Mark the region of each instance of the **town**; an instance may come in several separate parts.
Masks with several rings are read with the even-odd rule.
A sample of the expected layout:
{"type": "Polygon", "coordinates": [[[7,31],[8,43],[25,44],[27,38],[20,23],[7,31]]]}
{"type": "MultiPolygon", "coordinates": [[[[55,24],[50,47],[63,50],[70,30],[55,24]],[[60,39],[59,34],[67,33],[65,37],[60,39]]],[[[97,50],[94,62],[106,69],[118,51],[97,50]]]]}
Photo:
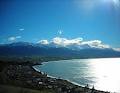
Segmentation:
{"type": "Polygon", "coordinates": [[[1,71],[0,78],[0,83],[4,85],[5,84],[23,87],[32,89],[41,90],[46,90],[53,91],[53,93],[110,93],[108,92],[101,91],[94,89],[94,85],[92,89],[89,88],[88,84],[84,87],[76,85],[66,80],[65,80],[58,78],[54,78],[50,77],[45,73],[41,72],[37,72],[33,67],[32,65],[24,64],[10,64],[12,65],[8,65],[1,71]]]}

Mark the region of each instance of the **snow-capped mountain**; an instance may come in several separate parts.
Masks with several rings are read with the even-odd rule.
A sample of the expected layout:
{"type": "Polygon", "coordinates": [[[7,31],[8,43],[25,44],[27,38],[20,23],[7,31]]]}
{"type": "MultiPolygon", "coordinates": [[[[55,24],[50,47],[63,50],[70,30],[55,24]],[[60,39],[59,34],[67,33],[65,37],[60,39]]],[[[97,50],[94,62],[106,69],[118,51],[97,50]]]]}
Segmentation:
{"type": "Polygon", "coordinates": [[[105,57],[120,57],[120,52],[115,50],[111,48],[101,48],[93,47],[87,44],[80,45],[76,45],[72,44],[71,45],[61,46],[58,44],[52,43],[52,42],[48,44],[35,43],[23,42],[17,42],[15,43],[0,45],[0,55],[4,56],[8,55],[12,55],[29,56],[33,55],[46,56],[56,56],[73,57],[88,58],[105,57]]]}

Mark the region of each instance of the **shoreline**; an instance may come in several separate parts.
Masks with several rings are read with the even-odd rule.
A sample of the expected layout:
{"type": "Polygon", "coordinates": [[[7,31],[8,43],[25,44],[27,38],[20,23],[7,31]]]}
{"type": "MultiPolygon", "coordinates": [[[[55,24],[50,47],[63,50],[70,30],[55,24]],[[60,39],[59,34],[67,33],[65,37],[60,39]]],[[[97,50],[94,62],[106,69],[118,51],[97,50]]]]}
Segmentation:
{"type": "MultiPolygon", "coordinates": [[[[113,85],[110,85],[110,88],[109,85],[107,86],[107,88],[105,88],[106,86],[104,87],[104,85],[103,86],[101,82],[104,82],[104,81],[99,82],[101,83],[101,86],[99,87],[99,84],[96,83],[95,86],[94,86],[94,84],[92,84],[91,83],[89,85],[90,88],[92,88],[92,86],[94,86],[96,90],[96,89],[101,91],[109,91],[110,93],[119,93],[119,90],[116,90],[114,89],[115,87],[113,85]],[[108,90],[107,90],[108,89],[108,90]]],[[[71,81],[71,80],[77,81],[78,80],[72,79],[70,78],[71,80],[65,78],[60,78],[64,80],[66,80],[74,84],[79,86],[85,87],[87,85],[86,83],[84,85],[77,84],[74,82],[71,81]],[[86,84],[86,85],[85,85],[86,84]]],[[[50,76],[53,75],[51,78],[53,77],[54,78],[54,76],[56,76],[55,78],[58,78],[57,76],[60,76],[60,74],[57,74],[57,73],[52,73],[50,76]]],[[[49,62],[49,61],[48,62],[42,62],[42,64],[41,65],[47,64],[47,63],[50,63],[50,62],[56,62],[57,63],[57,61],[51,61],[49,62]]],[[[111,62],[111,59],[114,59],[115,60],[115,59],[120,59],[120,58],[109,58],[111,62]]],[[[45,70],[46,68],[42,69],[43,71],[48,71],[49,72],[48,70],[45,70]]],[[[107,58],[100,58],[100,61],[101,59],[107,59],[107,58]]],[[[72,60],[77,60],[77,59],[72,59],[72,60]]],[[[67,62],[66,60],[61,60],[67,62]]],[[[68,61],[71,60],[70,58],[68,61]]],[[[80,60],[83,60],[83,59],[80,59],[80,60]]],[[[51,73],[51,70],[50,70],[50,73],[51,73]]],[[[106,83],[106,84],[109,84],[109,83],[106,83]]],[[[39,66],[38,67],[39,68],[39,66]]],[[[40,67],[42,67],[40,66],[40,67]]],[[[110,82],[112,82],[110,81],[110,82]]],[[[51,65],[52,66],[52,65],[51,65]]],[[[55,70],[55,69],[54,69],[55,70]]],[[[59,70],[60,70],[60,69],[59,70]]],[[[66,73],[67,73],[67,72],[66,73]]],[[[61,77],[62,77],[62,76],[61,77]]],[[[81,82],[80,82],[81,83],[81,82]]]]}
{"type": "MultiPolygon", "coordinates": [[[[71,81],[68,79],[64,79],[60,77],[61,78],[50,75],[47,74],[47,77],[54,78],[54,79],[58,79],[67,80],[69,82],[70,82],[75,85],[84,87],[84,85],[81,85],[75,82],[71,81]]],[[[38,70],[36,68],[32,68],[39,72],[43,73],[45,73],[38,70]]]]}
{"type": "MultiPolygon", "coordinates": [[[[68,82],[72,83],[73,85],[84,88],[87,86],[88,89],[91,90],[95,86],[93,85],[93,87],[92,86],[90,87],[87,83],[86,86],[85,85],[81,85],[68,79],[65,79],[60,77],[60,78],[59,77],[54,77],[54,76],[49,75],[45,72],[46,75],[47,75],[47,77],[54,78],[54,79],[61,79],[61,80],[66,80],[68,82]]],[[[97,89],[95,89],[96,91],[100,91],[95,93],[99,93],[100,92],[100,93],[103,93],[104,92],[104,93],[112,93],[112,92],[104,91],[104,90],[97,90],[97,89]]],[[[33,69],[35,69],[37,72],[45,73],[40,71],[40,70],[38,70],[38,69],[33,67],[33,69]]],[[[43,62],[40,65],[43,65],[49,62],[48,60],[47,62],[43,62]]],[[[76,59],[72,59],[72,60],[76,60],[76,59]]],[[[52,61],[52,62],[56,62],[56,61],[52,61]]],[[[57,61],[59,61],[58,59],[57,61]]],[[[33,65],[36,66],[36,65],[33,65]]],[[[66,61],[66,60],[65,60],[66,61]]],[[[50,62],[51,62],[51,61],[50,62]]]]}
{"type": "MultiPolygon", "coordinates": [[[[92,89],[87,86],[79,86],[73,83],[68,80],[66,80],[59,78],[54,77],[56,78],[48,77],[50,76],[45,73],[39,72],[34,69],[33,66],[35,66],[35,64],[32,65],[28,63],[29,64],[23,64],[25,63],[20,64],[18,63],[12,64],[4,63],[5,62],[1,63],[2,68],[4,65],[4,67],[5,68],[1,69],[0,76],[0,84],[7,85],[11,85],[23,87],[32,89],[41,90],[51,90],[55,92],[56,93],[87,93],[87,92],[91,93],[93,91],[96,93],[111,93],[106,91],[97,90],[93,88],[92,89]]],[[[40,62],[42,63],[38,65],[43,65],[41,64],[45,62],[40,62]]]]}
{"type": "MultiPolygon", "coordinates": [[[[61,78],[50,75],[47,74],[47,77],[58,79],[60,79],[67,80],[67,81],[72,83],[76,85],[84,87],[84,85],[81,85],[75,82],[71,81],[68,79],[64,79],[60,77],[61,78]]],[[[32,68],[39,72],[43,73],[45,72],[40,71],[35,68],[32,68]]]]}

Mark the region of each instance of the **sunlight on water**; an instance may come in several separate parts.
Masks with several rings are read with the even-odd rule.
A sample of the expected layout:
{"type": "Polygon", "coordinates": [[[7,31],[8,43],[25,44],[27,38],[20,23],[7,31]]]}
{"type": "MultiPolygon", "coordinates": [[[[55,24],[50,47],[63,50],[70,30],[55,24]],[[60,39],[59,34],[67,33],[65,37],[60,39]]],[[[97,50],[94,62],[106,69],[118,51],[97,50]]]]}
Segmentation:
{"type": "Polygon", "coordinates": [[[58,61],[45,63],[43,64],[45,65],[37,66],[35,68],[40,70],[41,71],[47,72],[50,75],[56,77],[60,77],[64,79],[67,79],[74,82],[84,86],[88,83],[91,88],[94,85],[96,89],[107,91],[115,92],[119,92],[120,93],[120,73],[119,75],[120,67],[120,58],[102,58],[98,59],[81,59],[65,60],[58,61]]]}
{"type": "Polygon", "coordinates": [[[90,65],[91,63],[90,68],[93,72],[94,76],[96,76],[96,81],[95,85],[97,88],[105,90],[118,91],[120,92],[120,73],[119,75],[120,67],[120,59],[111,58],[109,59],[98,59],[100,60],[96,59],[91,59],[90,62],[91,60],[90,65]]]}

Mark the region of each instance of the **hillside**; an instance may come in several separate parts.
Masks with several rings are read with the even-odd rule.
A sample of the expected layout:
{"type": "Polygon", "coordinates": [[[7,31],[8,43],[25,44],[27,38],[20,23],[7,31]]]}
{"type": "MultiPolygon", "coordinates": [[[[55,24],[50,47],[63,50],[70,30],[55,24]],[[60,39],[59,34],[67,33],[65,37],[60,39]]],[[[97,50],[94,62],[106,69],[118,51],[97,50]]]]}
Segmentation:
{"type": "Polygon", "coordinates": [[[101,48],[87,47],[87,48],[83,46],[82,50],[81,48],[79,49],[71,47],[67,47],[55,46],[45,45],[47,46],[42,45],[34,44],[26,42],[27,43],[23,42],[16,42],[18,43],[14,43],[8,44],[0,45],[0,55],[3,56],[15,55],[22,56],[44,56],[59,57],[69,57],[84,58],[94,58],[109,57],[120,57],[120,51],[117,51],[111,48],[101,48]]]}

